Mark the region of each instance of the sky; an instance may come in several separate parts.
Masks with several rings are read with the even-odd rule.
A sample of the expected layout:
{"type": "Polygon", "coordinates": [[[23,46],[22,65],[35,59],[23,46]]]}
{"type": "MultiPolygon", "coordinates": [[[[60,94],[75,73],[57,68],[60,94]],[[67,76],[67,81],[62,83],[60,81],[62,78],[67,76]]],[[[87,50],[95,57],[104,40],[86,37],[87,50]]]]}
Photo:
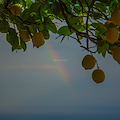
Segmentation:
{"type": "MultiPolygon", "coordinates": [[[[45,44],[39,48],[34,48],[31,41],[27,43],[27,49],[24,53],[23,50],[11,52],[11,45],[7,42],[5,34],[0,33],[0,120],[81,120],[102,120],[120,120],[120,80],[119,76],[120,72],[120,65],[115,61],[111,55],[107,54],[105,58],[100,55],[96,53],[94,55],[98,62],[99,66],[105,73],[106,77],[104,82],[100,84],[96,84],[92,79],[92,72],[98,67],[96,66],[91,70],[85,70],[81,64],[83,57],[89,53],[83,50],[75,40],[70,38],[68,41],[67,36],[61,44],[61,38],[55,39],[57,35],[50,33],[51,36],[49,40],[45,40],[45,44]],[[49,116],[48,118],[45,116],[49,116]]],[[[85,39],[81,40],[85,42],[85,39]]]]}
{"type": "Polygon", "coordinates": [[[81,64],[83,57],[89,53],[80,48],[78,43],[73,39],[67,39],[67,36],[61,44],[60,42],[62,38],[54,39],[58,36],[51,33],[51,36],[49,40],[45,40],[45,44],[39,48],[33,48],[32,42],[27,43],[27,49],[24,53],[22,50],[15,52],[17,51],[11,52],[11,46],[6,40],[6,35],[1,33],[0,34],[0,117],[3,115],[13,115],[11,114],[18,115],[32,115],[30,114],[36,115],[40,114],[41,115],[48,115],[46,114],[55,115],[84,115],[84,116],[88,115],[95,116],[93,115],[100,116],[105,115],[110,118],[120,118],[120,93],[119,95],[120,87],[120,80],[119,76],[120,72],[120,66],[117,62],[113,60],[112,56],[107,54],[105,58],[102,57],[102,55],[96,54],[94,55],[97,60],[101,70],[102,69],[105,72],[106,78],[104,82],[100,84],[96,84],[92,79],[92,72],[98,67],[96,66],[91,70],[85,70],[81,64]]]}

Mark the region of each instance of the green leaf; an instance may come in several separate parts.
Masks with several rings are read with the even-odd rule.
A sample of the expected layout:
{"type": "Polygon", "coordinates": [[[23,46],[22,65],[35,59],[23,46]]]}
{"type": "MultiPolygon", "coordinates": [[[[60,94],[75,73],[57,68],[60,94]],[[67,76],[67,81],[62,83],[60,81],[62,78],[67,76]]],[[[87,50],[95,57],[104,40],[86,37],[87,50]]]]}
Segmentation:
{"type": "Polygon", "coordinates": [[[92,23],[91,25],[95,28],[97,29],[95,30],[98,30],[100,34],[104,34],[107,30],[105,26],[103,25],[105,24],[103,24],[99,22],[100,23],[92,23]]]}
{"type": "Polygon", "coordinates": [[[27,49],[27,46],[25,42],[21,39],[20,40],[21,49],[22,47],[24,51],[27,49]]]}
{"type": "Polygon", "coordinates": [[[30,8],[31,4],[32,6],[33,1],[31,0],[26,0],[26,4],[27,8],[30,8]]]}
{"type": "Polygon", "coordinates": [[[12,53],[14,50],[18,50],[22,49],[21,45],[18,45],[17,48],[13,46],[12,47],[12,53]]]}
{"type": "Polygon", "coordinates": [[[54,33],[57,33],[57,29],[55,25],[56,24],[47,24],[46,27],[47,29],[54,33]]]}
{"type": "Polygon", "coordinates": [[[38,28],[39,31],[42,31],[44,28],[43,24],[41,22],[38,28]]]}
{"type": "Polygon", "coordinates": [[[16,32],[13,28],[9,28],[9,30],[7,34],[7,40],[13,47],[14,48],[16,49],[18,47],[19,43],[18,37],[16,32]]]}
{"type": "Polygon", "coordinates": [[[20,16],[23,20],[23,21],[27,20],[30,16],[30,10],[29,9],[25,9],[20,15],[20,16]]]}
{"type": "Polygon", "coordinates": [[[4,2],[4,0],[0,0],[0,4],[3,4],[4,2]]]}
{"type": "Polygon", "coordinates": [[[51,9],[48,9],[49,7],[48,3],[46,1],[43,5],[42,3],[41,6],[40,10],[42,10],[39,12],[45,12],[46,10],[49,11],[51,9]]]}
{"type": "Polygon", "coordinates": [[[119,0],[112,0],[110,6],[109,4],[109,8],[110,12],[113,12],[116,7],[117,9],[117,7],[119,4],[119,0]]]}
{"type": "Polygon", "coordinates": [[[81,3],[79,2],[80,7],[81,5],[82,2],[82,6],[85,8],[87,7],[87,3],[86,5],[85,0],[80,0],[81,2],[81,3]]]}
{"type": "Polygon", "coordinates": [[[49,31],[48,30],[44,31],[45,30],[42,31],[45,39],[49,39],[50,37],[49,31]]]}
{"type": "Polygon", "coordinates": [[[94,26],[92,27],[97,28],[99,25],[99,23],[92,23],[91,26],[94,26]]]}
{"type": "Polygon", "coordinates": [[[24,24],[23,23],[20,19],[16,17],[15,20],[17,27],[17,28],[19,31],[23,28],[24,24]]]}
{"type": "Polygon", "coordinates": [[[37,3],[33,3],[30,7],[30,12],[33,13],[31,12],[39,13],[40,11],[39,12],[40,6],[41,5],[37,3]]]}
{"type": "Polygon", "coordinates": [[[24,26],[28,26],[29,29],[31,33],[36,33],[37,31],[38,26],[36,24],[32,24],[30,25],[26,25],[24,26]]]}
{"type": "Polygon", "coordinates": [[[73,17],[71,16],[68,18],[71,25],[76,25],[74,24],[82,23],[83,22],[83,18],[81,17],[73,17]]]}
{"type": "Polygon", "coordinates": [[[98,30],[100,34],[104,34],[107,30],[105,26],[101,25],[102,26],[97,27],[97,31],[98,30]]]}
{"type": "Polygon", "coordinates": [[[0,22],[0,32],[5,33],[7,33],[9,28],[9,23],[5,20],[1,21],[0,22]]]}
{"type": "Polygon", "coordinates": [[[97,8],[103,12],[106,12],[107,8],[104,3],[97,3],[95,4],[96,8],[97,8]]]}
{"type": "Polygon", "coordinates": [[[89,4],[87,5],[92,5],[90,4],[94,1],[92,0],[87,0],[85,1],[89,4]]]}
{"type": "Polygon", "coordinates": [[[97,48],[99,55],[101,52],[104,58],[106,54],[106,53],[109,49],[109,44],[105,44],[102,46],[98,46],[97,48]]]}
{"type": "Polygon", "coordinates": [[[26,1],[24,0],[19,0],[19,2],[22,6],[23,7],[27,6],[26,5],[26,1]]]}
{"type": "Polygon", "coordinates": [[[93,18],[96,19],[102,18],[103,15],[102,14],[98,12],[94,12],[93,14],[93,18]]]}
{"type": "Polygon", "coordinates": [[[106,36],[101,34],[98,35],[102,38],[102,40],[106,41],[106,36]]]}
{"type": "Polygon", "coordinates": [[[48,18],[45,22],[46,26],[47,29],[54,33],[57,33],[57,29],[55,25],[51,20],[51,19],[48,18]]]}
{"type": "Polygon", "coordinates": [[[68,35],[71,35],[71,33],[68,27],[69,26],[64,26],[60,28],[59,27],[58,34],[61,35],[66,35],[64,36],[68,35]]]}
{"type": "Polygon", "coordinates": [[[49,39],[50,35],[48,29],[47,31],[45,24],[42,31],[42,32],[44,36],[45,39],[49,39]]]}
{"type": "Polygon", "coordinates": [[[53,14],[58,15],[61,11],[59,3],[57,1],[53,3],[51,9],[50,9],[53,14]]]}
{"type": "MultiPolygon", "coordinates": [[[[73,25],[73,27],[77,30],[81,32],[82,30],[83,32],[83,27],[80,23],[79,25],[73,25]]],[[[85,28],[84,29],[85,31],[85,28]]]]}

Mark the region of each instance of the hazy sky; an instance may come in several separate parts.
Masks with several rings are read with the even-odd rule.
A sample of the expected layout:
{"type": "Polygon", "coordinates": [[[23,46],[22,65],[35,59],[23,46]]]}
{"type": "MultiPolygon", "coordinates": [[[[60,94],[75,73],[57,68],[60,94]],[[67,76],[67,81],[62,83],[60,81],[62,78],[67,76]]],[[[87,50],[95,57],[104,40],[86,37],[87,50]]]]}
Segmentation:
{"type": "Polygon", "coordinates": [[[115,115],[115,116],[120,114],[120,80],[119,76],[120,72],[120,65],[116,62],[113,59],[110,55],[107,55],[105,59],[100,55],[96,54],[95,56],[98,61],[100,68],[106,73],[106,78],[104,82],[100,84],[96,84],[92,79],[92,71],[98,67],[96,67],[92,70],[87,71],[81,66],[81,62],[84,56],[89,53],[82,50],[79,45],[75,40],[71,39],[68,40],[67,37],[60,45],[60,39],[55,39],[56,36],[52,34],[50,39],[46,41],[45,45],[37,49],[32,47],[32,43],[31,40],[28,44],[28,49],[24,52],[21,50],[17,52],[12,52],[11,47],[9,43],[7,43],[5,35],[0,33],[0,114],[8,114],[12,113],[17,114],[17,113],[32,114],[30,113],[37,114],[39,113],[44,114],[58,114],[56,113],[63,114],[61,113],[68,114],[104,114],[115,115]]]}

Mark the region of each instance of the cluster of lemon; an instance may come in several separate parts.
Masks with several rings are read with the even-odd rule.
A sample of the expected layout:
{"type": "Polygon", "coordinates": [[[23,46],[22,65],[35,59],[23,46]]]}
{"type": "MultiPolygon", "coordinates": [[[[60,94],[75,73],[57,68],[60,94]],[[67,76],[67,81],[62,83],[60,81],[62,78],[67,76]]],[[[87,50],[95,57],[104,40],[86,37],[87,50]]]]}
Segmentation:
{"type": "MultiPolygon", "coordinates": [[[[115,9],[113,13],[111,15],[111,22],[109,19],[105,24],[106,29],[107,27],[106,35],[106,39],[109,43],[113,44],[118,41],[119,37],[119,32],[116,27],[111,28],[113,27],[109,27],[109,24],[112,23],[115,25],[120,27],[120,9],[115,9]]],[[[115,61],[116,60],[120,65],[120,47],[115,47],[112,52],[112,55],[115,61]]]]}
{"type": "Polygon", "coordinates": [[[109,24],[112,23],[115,25],[120,27],[120,9],[115,9],[113,13],[111,15],[111,20],[109,20],[105,23],[105,27],[107,28],[106,34],[104,35],[106,35],[106,39],[109,43],[114,44],[117,40],[118,42],[119,36],[119,32],[116,27],[109,27],[109,24]]]}
{"type": "MultiPolygon", "coordinates": [[[[118,25],[120,28],[120,9],[115,9],[111,16],[111,20],[109,20],[105,23],[105,27],[107,28],[106,34],[105,32],[106,40],[111,44],[113,44],[118,41],[119,37],[119,32],[117,28],[118,25]],[[117,26],[115,27],[109,27],[109,24],[112,23],[115,25],[117,26]]],[[[97,61],[96,60],[93,55],[87,55],[83,58],[82,62],[82,66],[87,70],[92,69],[95,65],[97,61]]],[[[97,83],[102,83],[105,79],[105,74],[103,70],[102,72],[102,70],[98,68],[99,69],[94,70],[92,74],[92,79],[97,83]]],[[[120,47],[115,47],[112,52],[112,55],[115,61],[116,60],[120,65],[120,47]]]]}
{"type": "MultiPolygon", "coordinates": [[[[85,56],[82,61],[82,65],[86,70],[90,70],[91,69],[95,67],[93,66],[95,66],[97,61],[93,55],[89,55],[89,54],[85,56]]],[[[94,70],[92,74],[92,79],[97,83],[102,83],[105,79],[105,75],[104,71],[98,68],[99,69],[94,70]]],[[[115,61],[116,60],[120,65],[120,47],[115,47],[112,52],[112,55],[115,61]]]]}
{"type": "MultiPolygon", "coordinates": [[[[44,36],[42,32],[36,32],[38,33],[34,33],[32,37],[32,39],[33,45],[37,47],[38,48],[43,45],[45,41],[44,40],[44,36]]],[[[22,13],[22,6],[21,8],[18,4],[14,4],[10,6],[10,10],[13,15],[18,16],[22,13]]],[[[27,42],[31,40],[31,37],[28,31],[26,30],[21,30],[19,33],[20,38],[25,42],[27,42]]]]}
{"type": "MultiPolygon", "coordinates": [[[[90,70],[91,69],[95,67],[93,66],[95,66],[97,61],[93,55],[89,55],[89,54],[85,56],[82,61],[82,65],[86,70],[90,70]]],[[[102,72],[102,70],[98,68],[99,69],[94,70],[92,74],[92,79],[97,83],[102,83],[105,79],[105,74],[103,70],[102,72]]]]}

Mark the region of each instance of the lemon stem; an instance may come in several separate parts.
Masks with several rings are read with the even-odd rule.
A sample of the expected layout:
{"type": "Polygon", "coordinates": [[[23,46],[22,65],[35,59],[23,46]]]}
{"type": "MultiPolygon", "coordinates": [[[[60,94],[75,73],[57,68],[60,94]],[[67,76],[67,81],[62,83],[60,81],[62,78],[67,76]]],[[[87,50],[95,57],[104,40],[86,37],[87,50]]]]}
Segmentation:
{"type": "Polygon", "coordinates": [[[99,69],[100,68],[98,64],[98,61],[96,59],[97,68],[99,69]]]}

